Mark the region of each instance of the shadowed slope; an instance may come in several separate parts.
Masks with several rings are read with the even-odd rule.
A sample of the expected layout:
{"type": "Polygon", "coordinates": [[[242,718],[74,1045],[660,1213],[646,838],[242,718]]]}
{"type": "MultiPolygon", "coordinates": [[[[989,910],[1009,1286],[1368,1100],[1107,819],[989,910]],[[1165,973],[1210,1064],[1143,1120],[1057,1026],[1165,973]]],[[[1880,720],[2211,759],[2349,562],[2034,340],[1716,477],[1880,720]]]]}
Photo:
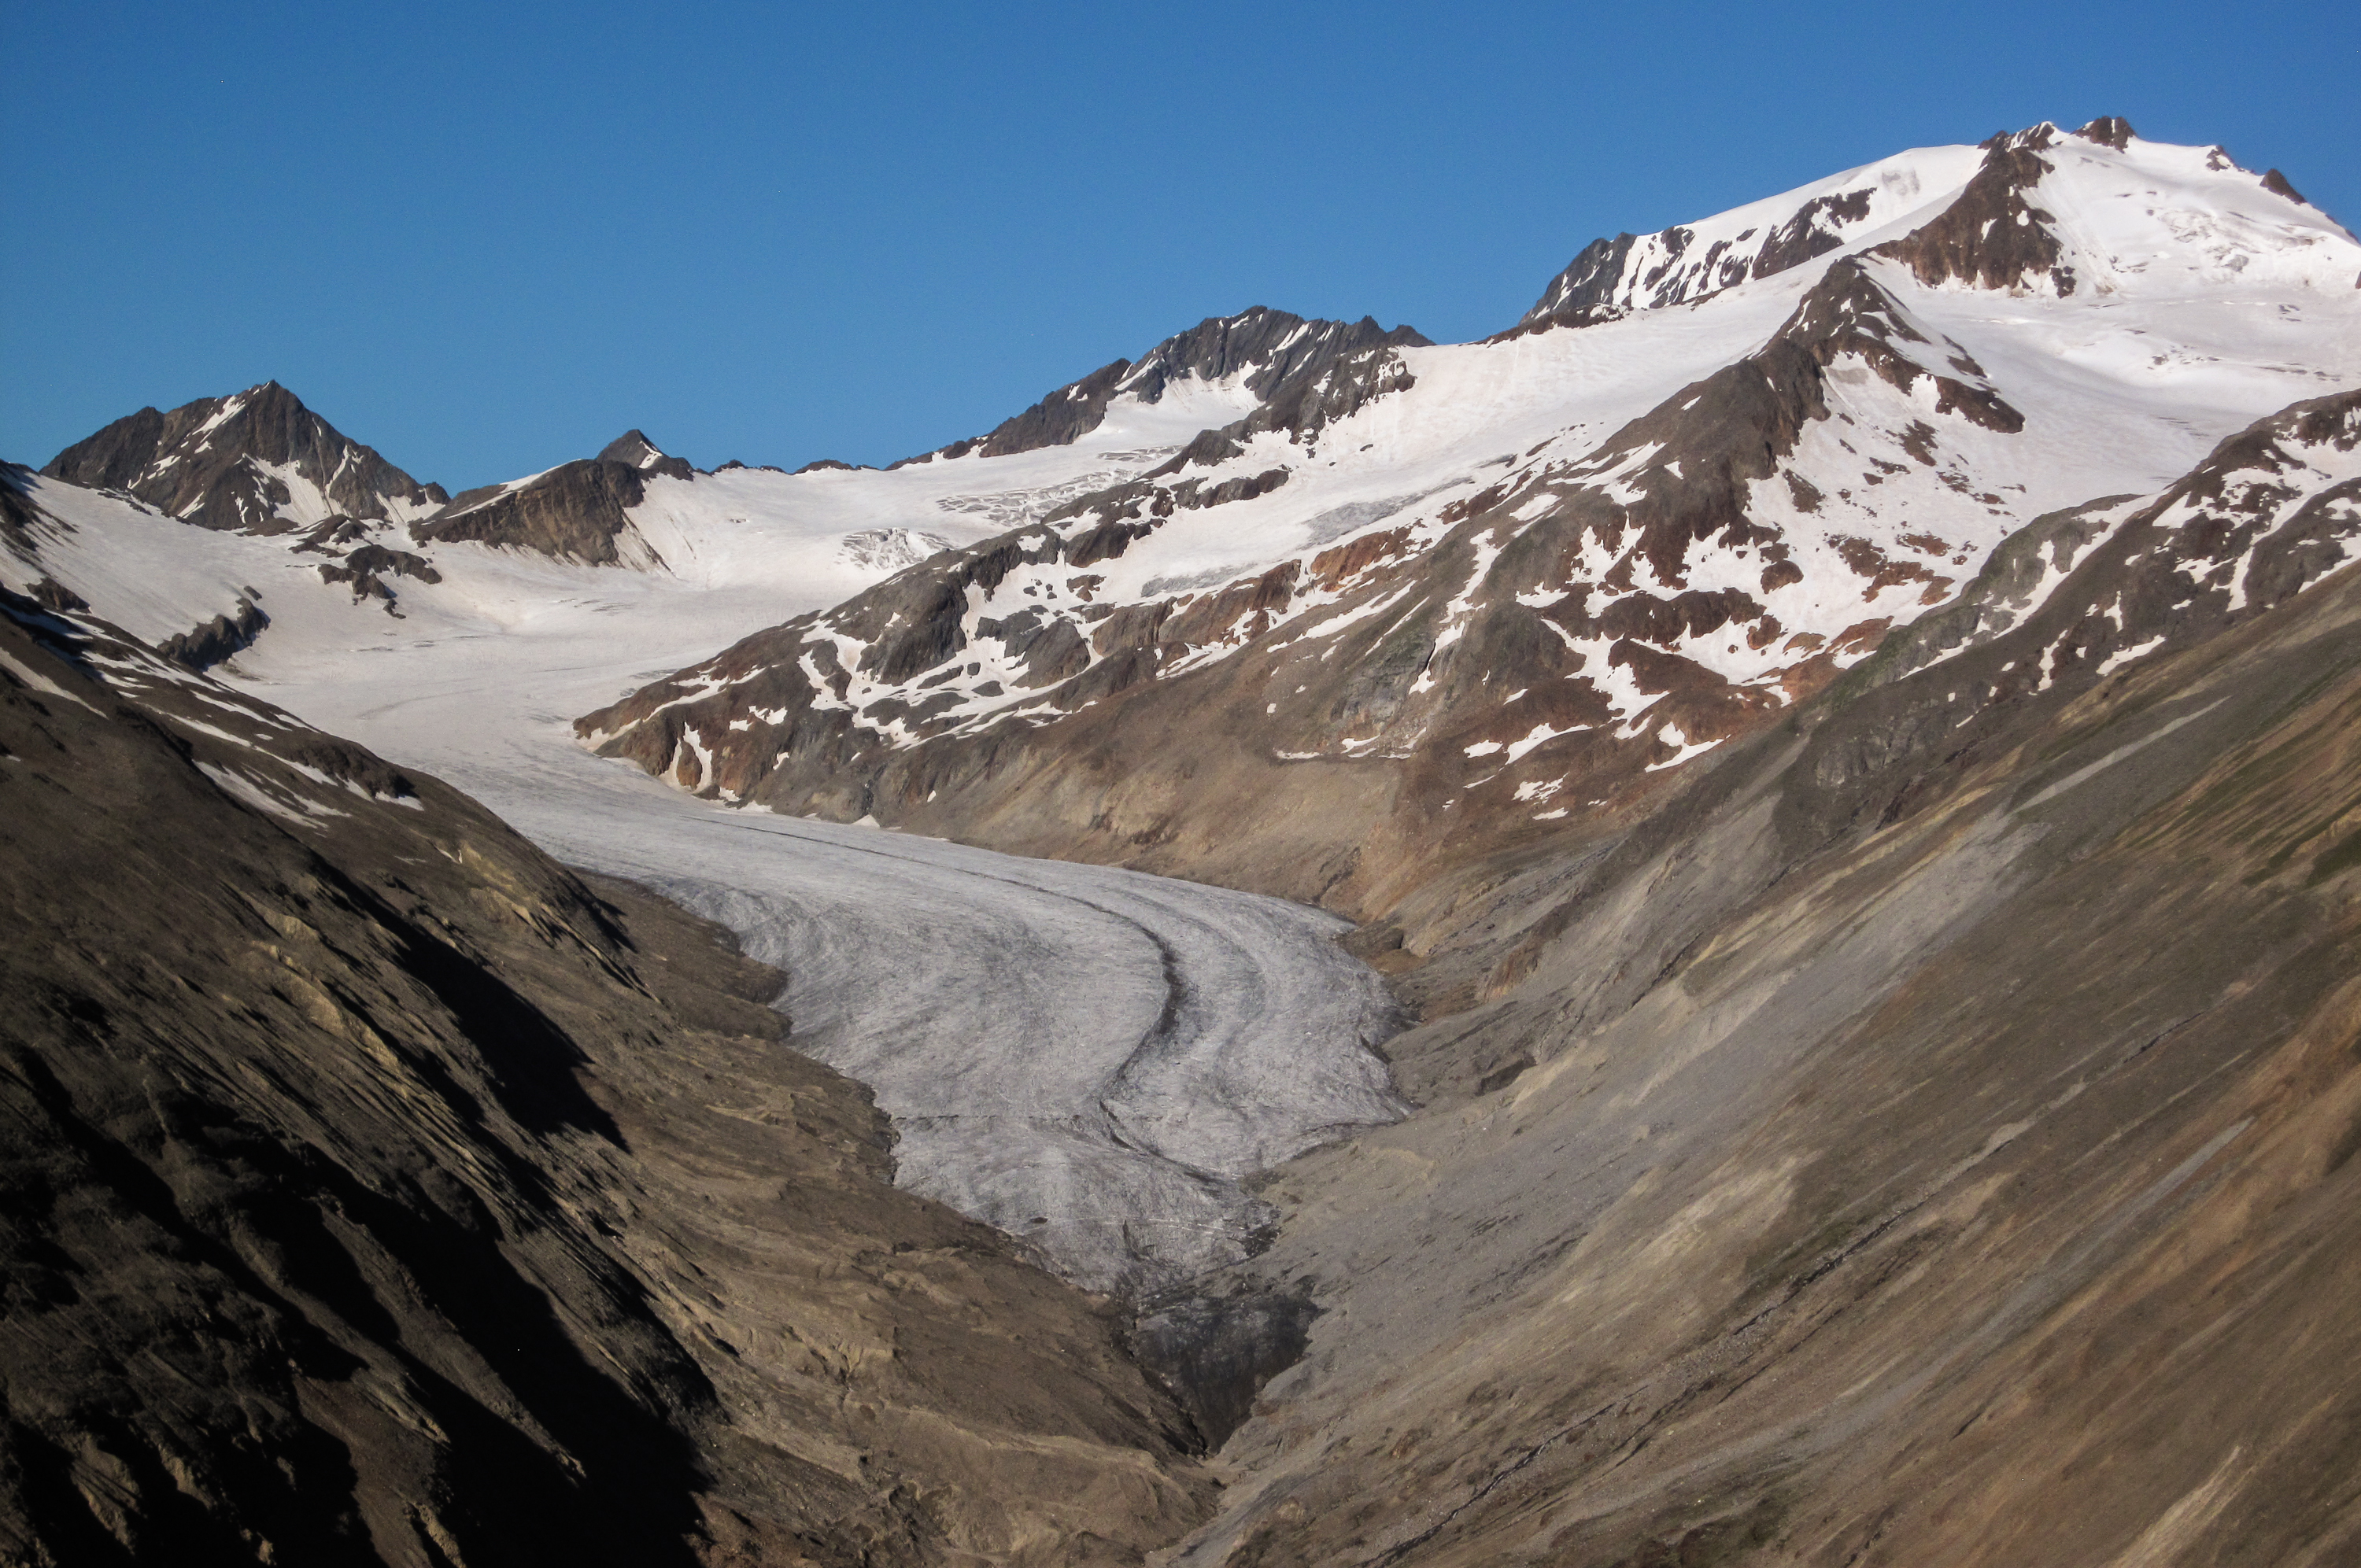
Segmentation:
{"type": "Polygon", "coordinates": [[[29,1562],[187,1561],[580,1562],[1132,1562],[1198,1512],[1187,1420],[1130,1365],[1093,1303],[1022,1262],[1014,1243],[891,1187],[885,1128],[858,1087],[783,1047],[776,976],[715,946],[719,933],[620,884],[597,895],[464,797],[167,663],[94,622],[12,600],[0,630],[0,872],[8,931],[0,957],[6,1310],[0,1317],[0,1555],[29,1562]]]}

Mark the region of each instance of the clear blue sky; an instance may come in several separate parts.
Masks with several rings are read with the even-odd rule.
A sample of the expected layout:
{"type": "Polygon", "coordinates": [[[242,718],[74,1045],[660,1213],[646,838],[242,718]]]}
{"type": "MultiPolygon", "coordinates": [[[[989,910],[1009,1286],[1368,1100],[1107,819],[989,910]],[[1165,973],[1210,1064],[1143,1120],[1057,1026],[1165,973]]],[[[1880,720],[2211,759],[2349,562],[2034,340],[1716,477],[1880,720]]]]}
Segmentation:
{"type": "Polygon", "coordinates": [[[0,112],[7,236],[0,250],[0,455],[38,464],[114,417],[277,378],[349,434],[454,490],[583,456],[632,424],[694,462],[888,461],[986,428],[1052,388],[1207,316],[1254,305],[1411,324],[1444,341],[1505,327],[1587,239],[1697,217],[1909,147],[2115,112],[2154,138],[2223,144],[2249,167],[2279,166],[2320,206],[2361,222],[2361,4],[2292,4],[1653,5],[165,5],[11,0],[0,18],[11,69],[0,112]]]}

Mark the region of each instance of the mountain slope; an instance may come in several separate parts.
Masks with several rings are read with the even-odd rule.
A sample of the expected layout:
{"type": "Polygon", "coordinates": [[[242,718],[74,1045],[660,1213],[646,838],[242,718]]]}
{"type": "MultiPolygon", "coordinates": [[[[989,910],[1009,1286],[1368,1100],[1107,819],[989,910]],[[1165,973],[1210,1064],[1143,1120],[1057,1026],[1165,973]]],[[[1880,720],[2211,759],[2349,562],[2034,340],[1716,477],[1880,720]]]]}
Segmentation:
{"type": "Polygon", "coordinates": [[[1773,728],[1696,767],[1649,809],[1451,871],[1402,902],[1387,934],[1423,960],[1404,978],[1432,1016],[1387,1047],[1422,1114],[1294,1161],[1263,1188],[1285,1213],[1273,1251],[1202,1288],[1304,1294],[1320,1308],[1302,1362],[1270,1383],[1224,1456],[1253,1477],[1175,1563],[1264,1563],[2330,1564],[2361,1547],[2356,1147],[2361,1146],[2356,787],[2361,781],[2361,580],[2345,569],[2296,594],[2310,567],[2351,548],[2357,419],[2350,394],[2268,422],[2152,502],[2058,519],[1985,575],[1979,641],[1961,647],[1966,613],[1929,619],[1773,728]],[[2230,605],[2230,584],[2271,576],[2270,605],[2230,605]]]}
{"type": "Polygon", "coordinates": [[[625,885],[592,892],[462,795],[181,669],[81,612],[46,610],[12,593],[0,621],[0,872],[6,888],[1,1036],[8,1308],[0,1320],[0,1554],[28,1563],[170,1561],[1128,1563],[1202,1511],[1187,1419],[1128,1361],[1095,1305],[1028,1265],[1010,1240],[892,1188],[887,1131],[860,1088],[781,1047],[775,975],[717,946],[718,932],[625,885]]]}
{"type": "MultiPolygon", "coordinates": [[[[1663,235],[1595,246],[1499,339],[1436,347],[1247,312],[1086,379],[981,441],[887,470],[684,472],[636,431],[571,471],[617,476],[596,508],[548,475],[497,489],[512,537],[207,532],[107,492],[12,471],[0,489],[0,576],[18,589],[0,789],[65,784],[21,813],[11,993],[63,998],[12,1019],[28,1149],[16,1190],[6,1508],[33,1541],[272,1540],[431,1562],[434,1528],[482,1557],[1122,1562],[1170,1544],[1175,1563],[2336,1563],[2361,1544],[2354,1257],[2361,586],[2361,248],[2286,183],[2106,121],[1909,154],[1663,235]],[[1314,896],[1369,920],[1353,938],[1419,1015],[1382,1047],[1416,1113],[1237,1181],[1280,1213],[1267,1252],[1151,1299],[1127,1337],[1184,1387],[1143,1380],[1096,1310],[1019,1266],[1008,1242],[883,1188],[878,1124],[849,1088],[766,1040],[752,974],[624,889],[583,890],[446,795],[112,639],[78,602],[161,637],[241,620],[221,595],[271,619],[225,669],[404,735],[455,727],[522,791],[564,713],[639,688],[581,722],[586,738],[689,791],[1314,896]],[[495,977],[487,992],[414,960],[441,945],[495,977]],[[1218,1497],[1187,1450],[1230,1429],[1218,1497]]],[[[922,1116],[970,1116],[1065,1048],[1036,962],[952,1000],[1019,1016],[921,1049],[922,1116]]],[[[1142,927],[1146,1044],[1190,1005],[1168,945],[1142,927]]],[[[983,1129],[935,1172],[946,1194],[990,1186],[1013,1146],[983,1129]]],[[[987,1212],[1036,1223],[1013,1182],[987,1212]]]]}
{"type": "Polygon", "coordinates": [[[734,647],[579,721],[587,741],[702,794],[1237,883],[1368,913],[1413,884],[1433,855],[1477,855],[1555,820],[1640,798],[1684,762],[1763,725],[1872,650],[1884,631],[1949,602],[1995,543],[2048,511],[2169,484],[2217,441],[2301,396],[2361,381],[2361,244],[2216,150],[2150,145],[2109,120],[2068,137],[2046,126],[1973,148],[1916,152],[1624,248],[1608,283],[1554,286],[1528,328],[1485,345],[1392,350],[1403,384],[1328,423],[1290,431],[1249,418],[1202,437],[1164,465],[734,647]],[[1163,738],[1184,728],[1203,744],[1177,751],[1163,738]]]}

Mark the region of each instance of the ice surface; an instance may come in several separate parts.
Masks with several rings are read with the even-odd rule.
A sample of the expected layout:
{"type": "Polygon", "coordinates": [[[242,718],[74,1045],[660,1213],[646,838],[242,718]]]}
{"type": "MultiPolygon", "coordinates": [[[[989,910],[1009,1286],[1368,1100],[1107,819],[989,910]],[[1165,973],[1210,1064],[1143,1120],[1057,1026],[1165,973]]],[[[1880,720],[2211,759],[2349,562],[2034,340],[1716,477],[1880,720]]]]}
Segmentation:
{"type": "Polygon", "coordinates": [[[564,716],[584,705],[568,682],[612,683],[611,668],[519,671],[516,656],[553,643],[444,659],[440,680],[393,673],[436,661],[385,657],[387,678],[363,685],[285,670],[264,689],[307,717],[457,783],[564,861],[645,882],[739,932],[750,953],[787,969],[795,1046],[868,1083],[895,1124],[899,1183],[1027,1239],[1067,1277],[1095,1289],[1148,1291],[1244,1255],[1267,1213],[1237,1179],[1343,1130],[1400,1115],[1382,1063],[1365,1048],[1391,1032],[1391,1004],[1377,977],[1334,943],[1344,921],[1284,902],[1100,867],[1022,860],[926,839],[710,806],[572,746],[564,716]],[[510,676],[543,676],[538,703],[488,700],[480,666],[495,659],[510,676]]]}

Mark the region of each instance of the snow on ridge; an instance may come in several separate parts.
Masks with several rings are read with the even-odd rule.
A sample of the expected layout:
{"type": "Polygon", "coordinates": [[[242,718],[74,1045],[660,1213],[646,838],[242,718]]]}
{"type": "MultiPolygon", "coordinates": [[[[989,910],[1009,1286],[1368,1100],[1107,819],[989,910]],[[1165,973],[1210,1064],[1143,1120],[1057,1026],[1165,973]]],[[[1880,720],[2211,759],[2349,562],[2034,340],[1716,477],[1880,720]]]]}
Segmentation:
{"type": "Polygon", "coordinates": [[[1598,242],[1554,280],[1523,320],[1532,324],[1569,311],[1631,312],[1683,304],[1781,271],[1834,250],[1859,248],[1941,207],[1963,189],[1983,159],[1980,148],[1953,146],[1914,149],[1698,220],[1649,234],[1598,242]]]}
{"type": "MultiPolygon", "coordinates": [[[[2026,431],[2007,434],[1947,415],[1925,378],[1902,394],[1858,353],[1826,366],[1827,418],[1809,421],[1779,471],[1746,483],[1741,510],[1781,543],[1699,543],[1675,570],[1642,556],[1610,583],[1631,542],[1561,525],[1561,515],[1598,504],[1643,510],[1661,489],[1697,482],[1711,456],[1617,441],[1629,421],[1676,412],[1715,372],[1758,351],[1834,266],[1904,234],[1965,188],[1988,155],[1979,148],[1917,148],[1686,226],[1631,247],[1614,280],[1622,317],[1482,344],[1393,348],[1410,382],[1297,439],[1271,430],[1178,476],[1203,487],[1282,476],[1246,499],[1173,512],[1124,547],[1081,566],[1027,565],[961,604],[961,646],[906,682],[853,681],[844,703],[932,708],[879,716],[873,728],[891,744],[1057,716],[1036,670],[1098,667],[1135,651],[1104,630],[1110,616],[1160,604],[1176,630],[1155,679],[1213,669],[1254,646],[1333,655],[1366,631],[1424,628],[1435,649],[1411,696],[1441,703],[1480,617],[1536,615],[1546,647],[1580,663],[1619,727],[1650,706],[1605,666],[1621,640],[1587,628],[1611,608],[1623,624],[1686,596],[1724,595],[1747,620],[1657,632],[1649,645],[1720,681],[1787,698],[1780,675],[1801,661],[1854,662],[1874,642],[1863,627],[1904,621],[1955,597],[1993,543],[2045,509],[2154,488],[2257,413],[2361,374],[2352,294],[2320,285],[2355,249],[2349,235],[2206,149],[2102,142],[2053,136],[2030,200],[2053,217],[2081,284],[2072,295],[1916,283],[1896,262],[1860,259],[1921,339],[1895,348],[1928,373],[1986,388],[2026,412],[2026,431]],[[1084,650],[1060,663],[1029,657],[982,628],[1038,611],[1027,627],[1060,620],[1084,650]],[[1418,565],[1465,526],[1474,553],[1430,584],[1418,565]],[[1567,534],[1548,575],[1519,565],[1554,530],[1567,534]],[[1781,236],[1802,259],[1754,275],[1781,236]],[[1584,611],[1557,608],[1576,587],[1590,592],[1584,611]]],[[[1137,483],[1191,442],[1259,405],[1236,369],[1217,380],[1174,373],[1154,400],[1118,390],[1085,440],[999,455],[972,451],[892,470],[790,475],[742,468],[684,479],[650,472],[619,548],[647,583],[456,543],[434,545],[443,585],[402,585],[399,623],[315,583],[324,555],[274,543],[148,619],[161,636],[229,609],[225,587],[260,587],[273,623],[247,665],[326,646],[597,627],[619,672],[682,666],[736,639],[852,598],[896,570],[923,571],[934,547],[979,545],[1096,493],[1137,483]]],[[[291,494],[276,513],[298,521],[326,513],[320,488],[272,469],[291,494]]],[[[1298,352],[1317,323],[1272,333],[1266,357],[1298,352]]],[[[1109,515],[1088,510],[1055,525],[1065,546],[1109,515]]],[[[610,674],[576,712],[616,696],[610,674]]]]}
{"type": "MultiPolygon", "coordinates": [[[[1903,263],[1868,254],[1938,212],[1986,163],[1986,148],[1931,148],[1864,168],[1879,179],[1833,247],[1686,304],[1486,344],[1400,348],[1411,384],[1300,440],[1268,431],[1184,476],[1202,487],[1257,478],[1251,498],[1126,523],[1145,532],[1083,569],[1035,561],[965,595],[949,651],[903,682],[854,678],[843,696],[856,729],[892,750],[1057,716],[1061,684],[1156,642],[1149,680],[1191,675],[1259,647],[1273,655],[1311,641],[1322,658],[1376,627],[1382,637],[1413,616],[1433,645],[1408,694],[1417,703],[1459,700],[1444,670],[1477,614],[1534,612],[1618,729],[1641,721],[1659,702],[1614,661],[1632,635],[1583,627],[1658,625],[1642,640],[1708,680],[1774,707],[1795,700],[1799,667],[1840,668],[1868,656],[1883,631],[1951,601],[1998,542],[2044,511],[2159,483],[2202,456],[2206,444],[2305,392],[2361,378],[2361,323],[2349,295],[2316,289],[2316,258],[2352,244],[2341,231],[2204,151],[2067,137],[2043,147],[2048,170],[2027,198],[2059,223],[2133,187],[2211,189],[2224,209],[2278,224],[2296,269],[2196,263],[2168,279],[2158,267],[2073,292],[1917,284],[1903,263]],[[1742,488],[1741,514],[1773,543],[1697,543],[1674,571],[1596,531],[1575,530],[1564,577],[1500,576],[1507,542],[1594,498],[1627,510],[1647,507],[1659,488],[1708,481],[1713,455],[1609,439],[1630,420],[1686,412],[1713,372],[1753,355],[1845,258],[1891,306],[1862,327],[1880,346],[1839,352],[1824,370],[1827,413],[1806,420],[1794,454],[1742,488]],[[1071,626],[1081,650],[1036,675],[1033,661],[984,629],[1015,617],[1029,648],[1048,620],[1071,626]],[[1477,554],[1422,593],[1419,562],[1464,525],[1477,554]],[[1104,617],[1153,611],[1167,631],[1115,632],[1104,617]],[[1962,417],[1956,396],[1979,397],[2023,420],[1962,417]],[[1558,608],[1578,587],[1587,609],[1558,608]]],[[[1725,215],[1732,234],[1866,185],[1855,170],[1725,215]]],[[[1683,728],[1679,743],[1647,732],[1675,762],[1710,751],[1716,736],[1683,728]]],[[[1057,529],[1070,542],[1120,514],[1088,507],[1057,529]]],[[[2174,199],[2137,218],[2175,245],[2174,199]]],[[[1538,727],[1549,740],[1593,727],[1555,720],[1538,727]]],[[[1356,731],[1346,751],[1375,755],[1381,737],[1356,731]]],[[[1401,736],[1423,735],[1430,720],[1403,718],[1401,736]]]]}

